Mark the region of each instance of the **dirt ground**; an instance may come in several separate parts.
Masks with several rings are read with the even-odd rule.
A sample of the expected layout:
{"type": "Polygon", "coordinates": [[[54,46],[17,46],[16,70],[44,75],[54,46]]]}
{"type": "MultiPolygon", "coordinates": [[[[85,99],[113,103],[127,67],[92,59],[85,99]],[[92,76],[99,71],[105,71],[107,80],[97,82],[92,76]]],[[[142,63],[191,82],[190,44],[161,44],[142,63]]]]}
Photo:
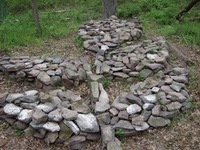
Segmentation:
{"type": "MultiPolygon", "coordinates": [[[[187,111],[179,117],[174,119],[173,123],[169,126],[164,128],[148,130],[149,131],[130,137],[121,137],[120,140],[123,141],[122,146],[124,150],[190,150],[196,150],[200,149],[200,83],[200,56],[199,47],[190,47],[181,45],[174,41],[171,43],[176,46],[186,57],[191,59],[195,64],[189,66],[185,63],[181,57],[172,51],[170,51],[170,54],[173,59],[173,63],[178,64],[184,67],[191,68],[195,71],[190,79],[190,83],[194,83],[198,86],[194,89],[188,89],[190,94],[193,101],[193,105],[191,110],[187,111]]],[[[11,127],[7,125],[4,121],[0,121],[0,150],[52,150],[67,150],[70,149],[62,145],[56,144],[48,145],[43,141],[35,138],[31,136],[27,137],[23,135],[15,136],[15,130],[11,127]]],[[[73,56],[79,54],[79,56],[87,55],[82,49],[73,44],[72,40],[70,38],[68,39],[58,41],[35,48],[27,48],[29,47],[20,48],[24,50],[23,51],[15,49],[13,54],[14,56],[19,55],[23,56],[28,55],[30,56],[35,55],[56,55],[73,56]]],[[[19,84],[15,82],[7,80],[5,77],[0,76],[0,88],[1,92],[7,91],[12,92],[18,92],[24,91],[28,89],[35,88],[31,85],[26,83],[21,83],[19,84]]],[[[108,89],[108,93],[115,93],[109,96],[112,98],[123,89],[123,85],[118,83],[112,83],[108,89]]],[[[88,143],[82,150],[100,150],[101,145],[101,141],[88,143]]],[[[83,92],[88,91],[87,86],[82,85],[79,92],[83,96],[88,94],[83,92]]],[[[75,92],[78,89],[74,89],[75,92]]]]}

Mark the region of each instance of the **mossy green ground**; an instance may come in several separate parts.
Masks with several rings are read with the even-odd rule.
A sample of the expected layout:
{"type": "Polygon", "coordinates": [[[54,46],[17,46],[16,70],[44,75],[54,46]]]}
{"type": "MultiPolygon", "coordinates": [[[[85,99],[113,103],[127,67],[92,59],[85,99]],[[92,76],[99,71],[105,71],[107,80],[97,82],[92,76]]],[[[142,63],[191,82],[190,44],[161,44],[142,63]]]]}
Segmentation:
{"type": "MultiPolygon", "coordinates": [[[[97,0],[90,1],[86,0],[47,0],[38,1],[37,3],[39,10],[39,15],[41,24],[42,32],[37,31],[34,26],[33,16],[31,8],[31,0],[5,0],[8,14],[5,20],[0,25],[0,52],[8,52],[15,47],[26,46],[40,46],[43,42],[62,39],[76,35],[78,27],[91,20],[100,20],[102,9],[101,1],[97,0]],[[57,13],[53,11],[66,9],[66,12],[62,13],[57,13]]],[[[173,39],[175,37],[184,44],[192,46],[200,46],[200,4],[197,4],[190,12],[183,16],[182,22],[178,22],[175,18],[178,12],[188,5],[190,1],[186,0],[181,1],[177,0],[125,0],[118,0],[118,17],[121,19],[132,19],[134,18],[142,21],[142,25],[148,33],[149,31],[162,36],[168,37],[173,39]]]]}

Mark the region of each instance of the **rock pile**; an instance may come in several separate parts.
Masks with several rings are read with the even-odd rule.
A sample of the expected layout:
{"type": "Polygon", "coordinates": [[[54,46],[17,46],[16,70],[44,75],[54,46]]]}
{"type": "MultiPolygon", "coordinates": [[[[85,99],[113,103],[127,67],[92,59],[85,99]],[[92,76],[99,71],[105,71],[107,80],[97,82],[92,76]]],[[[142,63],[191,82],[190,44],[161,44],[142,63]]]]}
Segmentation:
{"type": "Polygon", "coordinates": [[[114,149],[121,150],[120,143],[115,137],[115,133],[119,131],[126,135],[132,135],[150,128],[164,127],[170,123],[172,118],[176,116],[182,111],[190,108],[191,104],[186,87],[188,80],[189,69],[171,66],[168,60],[169,56],[168,47],[165,40],[162,37],[150,40],[146,40],[136,45],[131,45],[124,47],[118,47],[122,43],[137,39],[141,37],[142,31],[135,27],[134,23],[127,21],[122,21],[112,16],[109,20],[89,23],[79,29],[79,34],[84,40],[84,47],[88,50],[96,52],[96,58],[94,64],[96,68],[95,73],[92,73],[91,66],[82,58],[78,59],[57,57],[49,57],[45,58],[33,57],[18,57],[12,58],[8,57],[0,58],[0,74],[9,76],[18,80],[28,79],[28,81],[33,81],[40,88],[49,92],[43,93],[36,90],[27,91],[23,93],[0,93],[0,117],[16,127],[24,130],[26,134],[30,133],[33,128],[36,132],[32,135],[38,138],[43,139],[48,143],[63,143],[73,149],[79,149],[89,141],[94,141],[98,140],[102,137],[103,144],[110,150],[114,149]],[[129,92],[123,92],[114,100],[110,100],[108,95],[100,81],[106,78],[109,79],[120,80],[124,79],[132,83],[129,92]],[[90,100],[84,100],[78,95],[69,90],[63,91],[58,89],[50,91],[51,87],[55,87],[62,84],[69,88],[87,80],[90,81],[90,100]],[[112,52],[107,50],[112,48],[112,52]]]}
{"type": "Polygon", "coordinates": [[[141,27],[136,27],[136,24],[130,21],[118,19],[116,16],[112,16],[108,19],[103,21],[93,22],[93,21],[82,26],[79,29],[78,35],[84,40],[83,44],[84,48],[90,51],[97,53],[103,53],[109,49],[113,49],[120,46],[121,44],[125,44],[130,45],[135,43],[133,42],[141,38],[142,34],[142,32],[141,27]]]}
{"type": "Polygon", "coordinates": [[[4,74],[17,81],[23,81],[26,77],[28,81],[33,82],[35,83],[36,87],[41,88],[44,90],[55,89],[56,86],[63,85],[67,88],[71,88],[86,80],[86,72],[91,70],[91,68],[89,64],[82,58],[70,58],[65,59],[61,57],[49,57],[43,58],[35,57],[24,56],[20,57],[6,57],[0,58],[0,74],[4,74]]]}

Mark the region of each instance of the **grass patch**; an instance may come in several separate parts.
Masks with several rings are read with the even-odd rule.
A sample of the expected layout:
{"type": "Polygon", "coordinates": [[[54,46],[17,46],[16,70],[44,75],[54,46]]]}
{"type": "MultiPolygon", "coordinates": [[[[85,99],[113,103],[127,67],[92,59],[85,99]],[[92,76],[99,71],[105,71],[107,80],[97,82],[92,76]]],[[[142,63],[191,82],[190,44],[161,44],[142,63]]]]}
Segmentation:
{"type": "Polygon", "coordinates": [[[14,136],[20,136],[24,135],[24,131],[22,129],[16,128],[14,131],[14,136]]]}
{"type": "MultiPolygon", "coordinates": [[[[39,9],[39,14],[42,32],[37,31],[34,26],[33,16],[31,8],[31,4],[30,0],[6,0],[6,3],[8,14],[7,18],[0,24],[0,52],[12,52],[14,47],[19,50],[21,46],[40,46],[43,42],[62,39],[77,34],[78,27],[91,20],[97,20],[101,19],[102,7],[101,1],[95,0],[91,1],[75,0],[77,1],[71,0],[67,1],[63,0],[47,0],[37,1],[37,5],[39,9]],[[66,9],[66,13],[56,13],[53,11],[66,9]]],[[[142,26],[144,26],[145,32],[152,32],[167,37],[179,37],[180,43],[192,46],[200,46],[200,36],[199,23],[200,11],[199,13],[200,3],[190,10],[190,12],[184,15],[181,23],[176,20],[175,17],[180,10],[181,10],[190,3],[186,0],[181,1],[175,0],[145,0],[141,1],[137,0],[118,0],[118,17],[122,19],[137,19],[142,20],[142,26]]],[[[78,39],[73,39],[77,46],[82,46],[82,41],[78,39]]]]}

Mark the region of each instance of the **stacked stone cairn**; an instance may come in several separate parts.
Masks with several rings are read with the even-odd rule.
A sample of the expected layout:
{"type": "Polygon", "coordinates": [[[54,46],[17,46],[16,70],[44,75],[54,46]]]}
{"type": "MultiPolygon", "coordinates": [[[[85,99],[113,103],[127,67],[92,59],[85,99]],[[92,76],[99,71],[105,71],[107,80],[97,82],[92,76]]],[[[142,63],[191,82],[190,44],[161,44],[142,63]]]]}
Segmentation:
{"type": "MultiPolygon", "coordinates": [[[[116,31],[122,28],[129,32],[129,28],[135,30],[133,23],[126,21],[121,21],[113,17],[108,20],[90,23],[80,28],[79,33],[82,36],[86,43],[90,40],[96,41],[96,58],[94,63],[96,70],[92,73],[90,65],[83,58],[77,59],[56,57],[40,58],[36,57],[0,58],[0,69],[1,73],[19,80],[27,79],[45,87],[50,86],[55,87],[63,83],[68,89],[80,81],[90,80],[90,100],[85,100],[80,96],[69,90],[63,91],[59,89],[49,90],[46,92],[40,92],[37,90],[32,90],[21,93],[0,93],[0,100],[1,112],[0,117],[16,127],[22,129],[28,134],[34,129],[33,136],[44,140],[48,143],[63,143],[73,149],[80,149],[89,141],[96,141],[102,138],[103,145],[109,150],[121,150],[120,141],[115,136],[115,132],[120,131],[125,136],[134,135],[143,131],[153,128],[163,127],[171,123],[171,119],[177,116],[182,111],[190,108],[191,104],[186,87],[188,80],[189,71],[190,70],[169,64],[169,53],[167,43],[162,37],[150,40],[146,40],[136,45],[131,45],[119,48],[120,43],[114,43],[118,48],[111,50],[108,41],[101,40],[98,36],[105,38],[103,35],[115,38],[116,31]],[[113,100],[110,99],[101,82],[105,78],[113,80],[126,80],[131,83],[130,90],[121,93],[113,100]],[[104,49],[102,54],[102,48],[105,43],[110,49],[104,49]],[[92,30],[96,28],[99,30],[92,30]]],[[[85,49],[90,50],[94,50],[90,45],[85,49]]],[[[140,33],[139,29],[135,29],[140,33]]]]}
{"type": "Polygon", "coordinates": [[[111,50],[121,46],[125,44],[128,45],[135,44],[133,43],[142,37],[142,28],[140,27],[136,27],[135,23],[131,21],[123,20],[118,19],[116,16],[111,16],[110,18],[103,21],[99,21],[97,22],[92,21],[79,28],[78,34],[84,41],[83,45],[86,50],[97,53],[97,52],[102,53],[107,50],[111,50]]]}

